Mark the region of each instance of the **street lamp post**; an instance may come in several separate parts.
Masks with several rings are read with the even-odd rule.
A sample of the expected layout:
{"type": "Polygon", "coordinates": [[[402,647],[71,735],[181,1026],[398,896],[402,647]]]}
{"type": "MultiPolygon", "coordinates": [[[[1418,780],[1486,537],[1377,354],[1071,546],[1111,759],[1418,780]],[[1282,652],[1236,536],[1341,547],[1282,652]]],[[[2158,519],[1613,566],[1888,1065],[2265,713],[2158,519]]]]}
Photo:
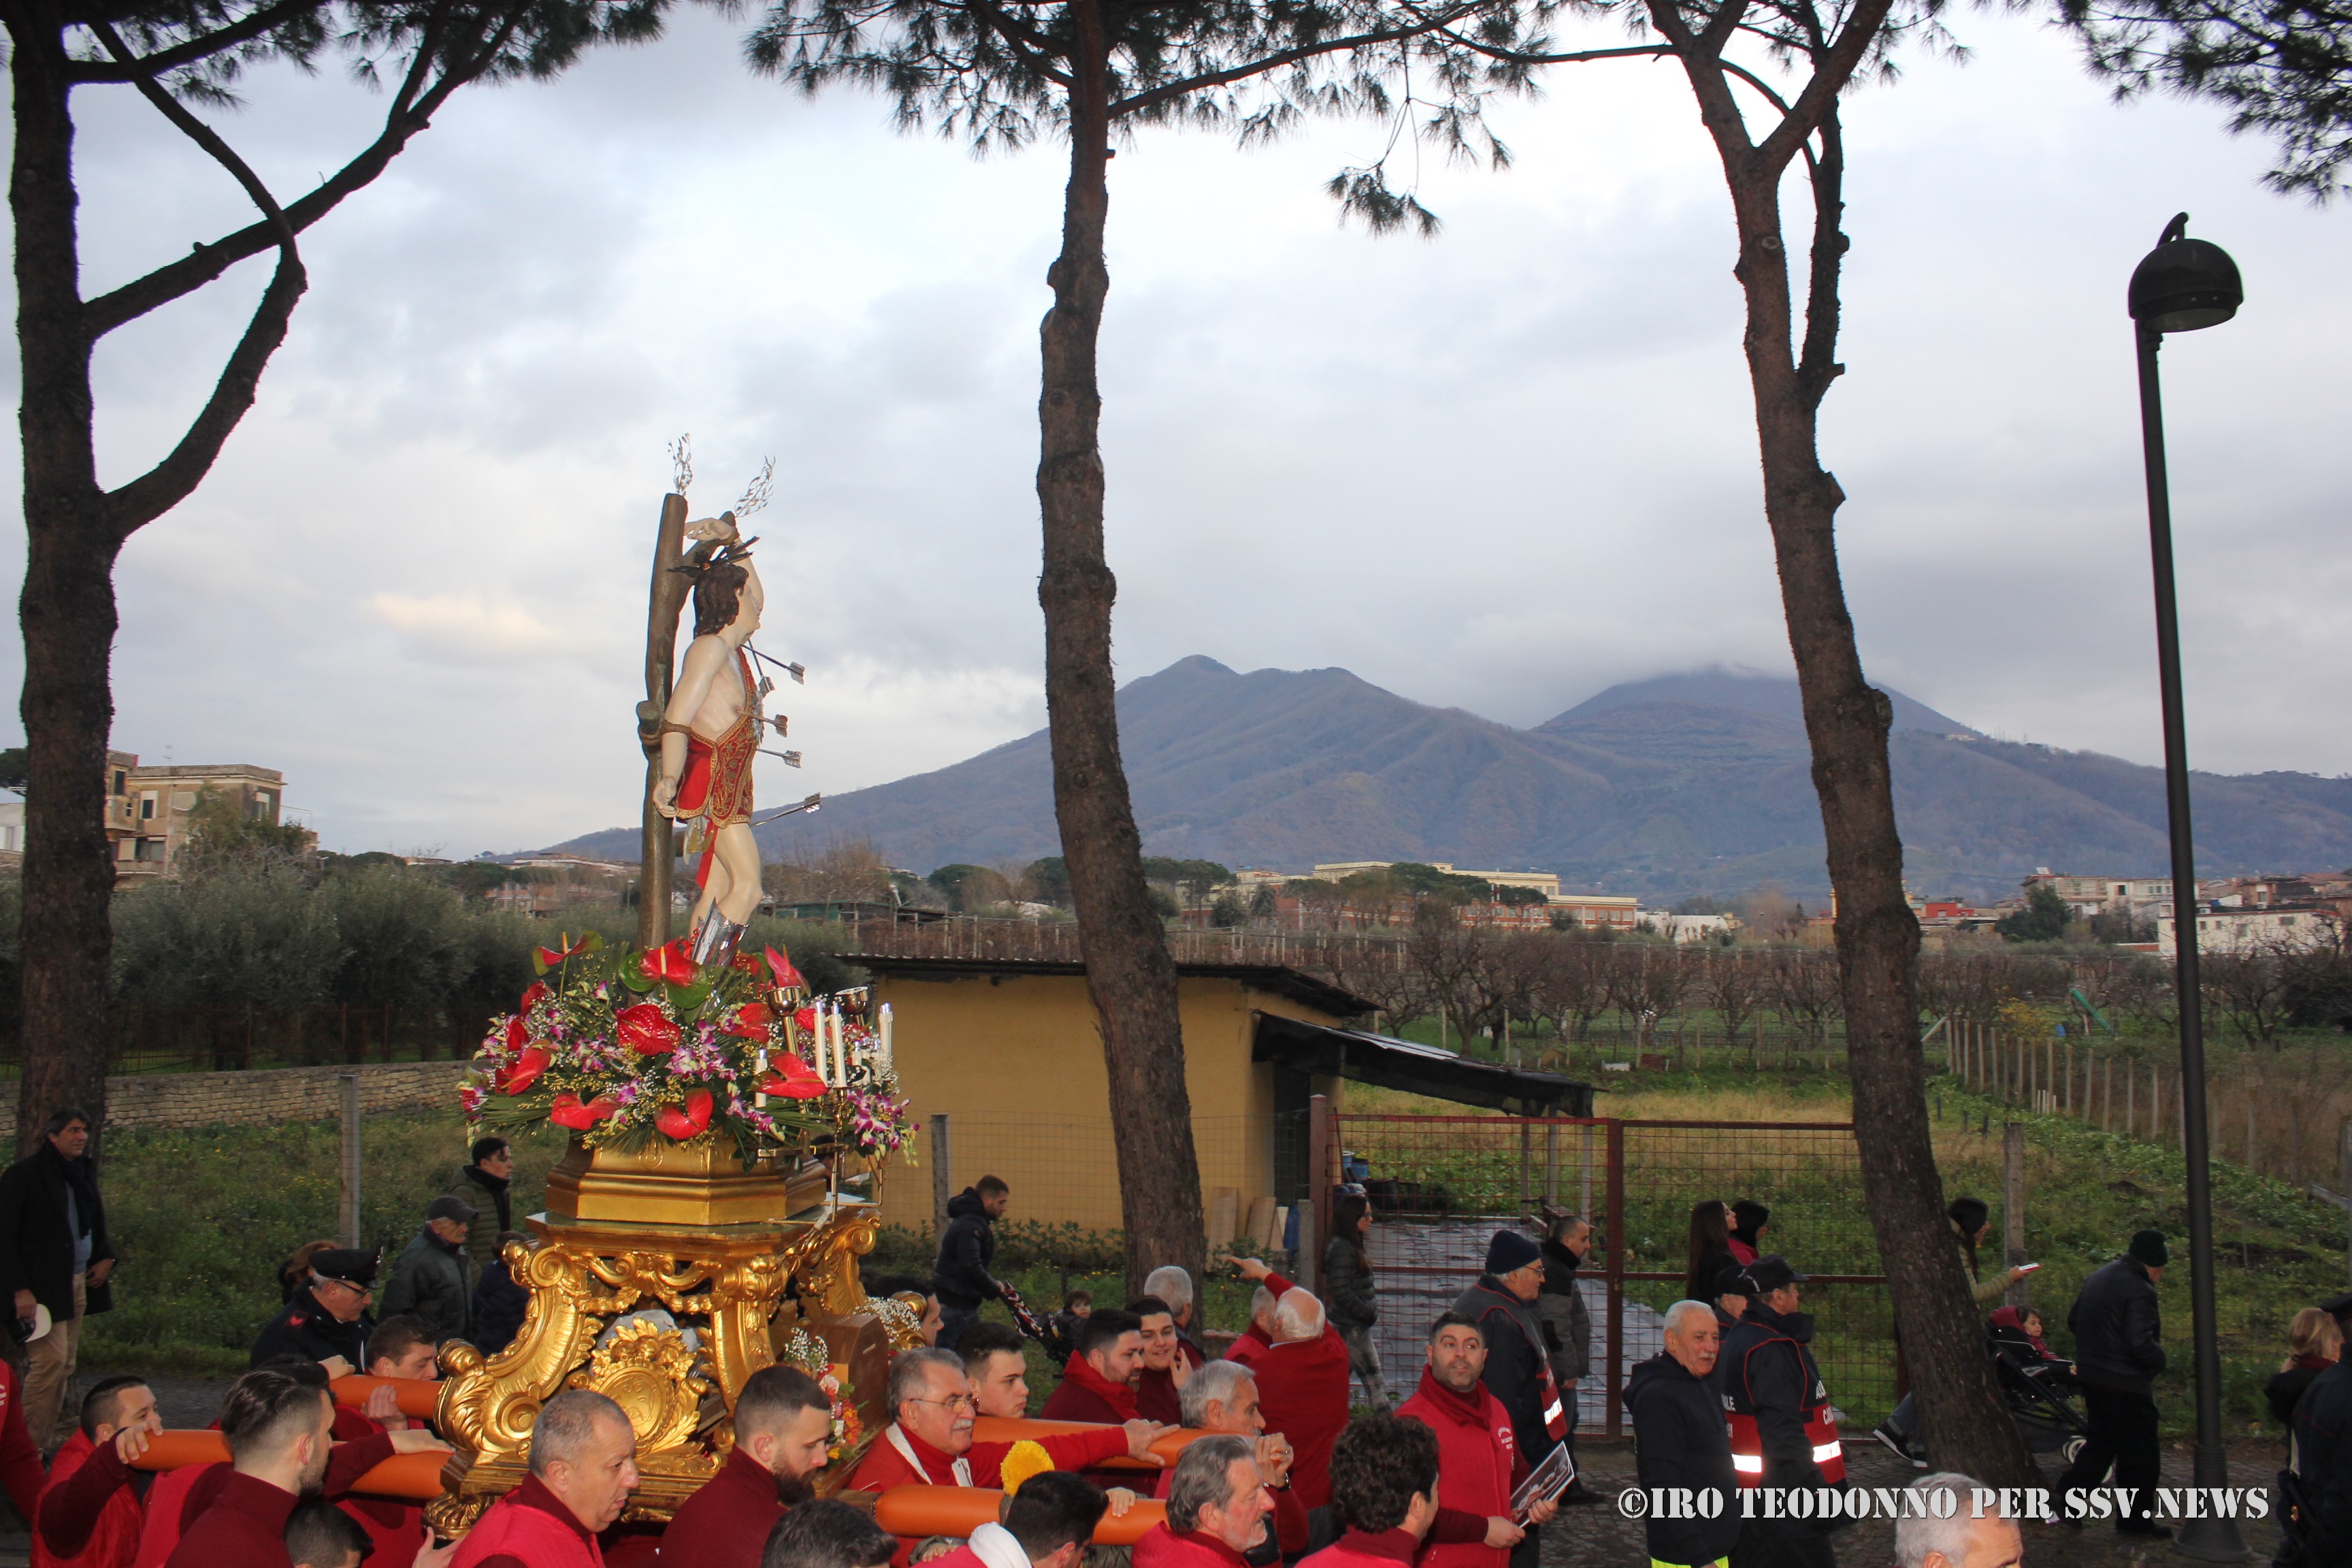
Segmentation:
{"type": "MultiPolygon", "coordinates": [[[[2203,1489],[2228,1485],[2221,1413],[2221,1370],[2217,1337],[2194,858],[2171,530],[2158,359],[2165,333],[2206,328],[2231,320],[2243,300],[2242,286],[2234,262],[2219,246],[2185,237],[2186,213],[2168,224],[2157,247],[2136,268],[2128,288],[2128,309],[2135,321],[2155,600],[2175,927],[2197,1425],[2195,1483],[2203,1489]]],[[[2250,1556],[2231,1519],[2184,1521],[2176,1545],[2185,1554],[2207,1561],[2239,1561],[2250,1556]]]]}

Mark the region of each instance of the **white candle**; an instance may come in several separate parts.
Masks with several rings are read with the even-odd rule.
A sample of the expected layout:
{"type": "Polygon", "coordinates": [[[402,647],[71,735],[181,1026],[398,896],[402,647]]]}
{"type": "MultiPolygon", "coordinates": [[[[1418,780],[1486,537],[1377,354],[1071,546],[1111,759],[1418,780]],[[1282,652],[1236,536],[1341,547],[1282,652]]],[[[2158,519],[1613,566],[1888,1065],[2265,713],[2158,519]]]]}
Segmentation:
{"type": "Polygon", "coordinates": [[[837,1003],[829,1013],[830,1026],[833,1032],[833,1057],[836,1087],[847,1087],[845,1025],[842,1013],[837,1003]]]}
{"type": "MultiPolygon", "coordinates": [[[[763,1083],[768,1070],[768,1056],[765,1047],[761,1047],[756,1055],[756,1082],[763,1083]]],[[[762,1087],[755,1092],[755,1109],[765,1109],[768,1098],[766,1091],[762,1087]]]]}
{"type": "Polygon", "coordinates": [[[824,1037],[822,1026],[822,1010],[812,1006],[813,1026],[811,1032],[812,1064],[821,1082],[829,1083],[830,1079],[826,1070],[824,1037]]]}
{"type": "Polygon", "coordinates": [[[886,1073],[893,1068],[892,1011],[890,1004],[883,1003],[879,1009],[879,1048],[881,1068],[886,1073]]]}

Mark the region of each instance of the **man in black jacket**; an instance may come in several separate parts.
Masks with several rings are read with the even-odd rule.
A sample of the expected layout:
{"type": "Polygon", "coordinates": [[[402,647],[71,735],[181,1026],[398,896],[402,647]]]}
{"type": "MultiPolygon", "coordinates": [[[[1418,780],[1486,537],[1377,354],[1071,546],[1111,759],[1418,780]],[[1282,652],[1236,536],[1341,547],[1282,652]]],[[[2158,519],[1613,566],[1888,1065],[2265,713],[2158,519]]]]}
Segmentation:
{"type": "Polygon", "coordinates": [[[45,1452],[52,1448],[65,1396],[75,1373],[82,1316],[109,1310],[113,1254],[93,1170],[85,1155],[91,1133],[90,1117],[78,1108],[65,1107],[50,1114],[41,1145],[0,1173],[0,1294],[12,1300],[12,1316],[20,1322],[35,1319],[37,1308],[46,1308],[52,1322],[48,1333],[22,1346],[26,1421],[33,1439],[45,1452]]]}
{"type": "Polygon", "coordinates": [[[1003,1288],[988,1271],[995,1251],[992,1223],[1003,1217],[1009,1205],[1009,1185],[997,1176],[986,1175],[952,1199],[948,1205],[949,1222],[941,1237],[931,1289],[940,1305],[940,1325],[936,1343],[952,1347],[979,1318],[982,1302],[1001,1298],[1003,1288]]]}
{"type": "Polygon", "coordinates": [[[471,1163],[462,1169],[448,1194],[475,1213],[464,1247],[477,1276],[498,1257],[500,1235],[513,1230],[510,1187],[515,1161],[509,1143],[501,1137],[487,1136],[477,1140],[470,1147],[471,1163]]]}
{"type": "MultiPolygon", "coordinates": [[[[1720,1388],[1729,1420],[1735,1467],[1745,1464],[1762,1489],[1781,1491],[1843,1489],[1845,1465],[1831,1415],[1828,1393],[1810,1348],[1816,1329],[1813,1315],[1800,1310],[1804,1277],[1776,1254],[1750,1264],[1740,1278],[1747,1301],[1743,1316],[1722,1339],[1720,1388]]],[[[1829,1531],[1835,1526],[1822,1522],[1817,1506],[1814,1519],[1759,1516],[1744,1521],[1733,1561],[1744,1568],[1832,1568],[1835,1560],[1829,1531]]]]}
{"type": "Polygon", "coordinates": [[[2169,1260],[2166,1238],[2160,1230],[2146,1229],[2134,1234],[2126,1255],[2095,1270],[2087,1278],[2068,1315],[2068,1326],[2076,1337],[2075,1367],[2084,1393],[2090,1434],[2076,1459],[2058,1483],[2061,1489],[2099,1486],[2111,1464],[2115,1468],[2114,1487],[2136,1489],[2131,1516],[2119,1518],[2116,1528],[2125,1533],[2162,1538],[2172,1532],[2152,1518],[2152,1495],[2161,1478],[2158,1408],[2153,1399],[2153,1377],[2166,1368],[2157,1287],[2169,1260]]]}
{"type": "MultiPolygon", "coordinates": [[[[1540,1466],[1565,1439],[1571,1423],[1548,1360],[1541,1327],[1532,1309],[1546,1274],[1538,1244],[1518,1232],[1503,1230],[1490,1239],[1483,1277],[1454,1302],[1451,1310],[1477,1324],[1488,1352],[1481,1380],[1511,1418],[1515,1445],[1530,1470],[1540,1466]]],[[[1512,1552],[1512,1568],[1533,1568],[1539,1557],[1538,1531],[1531,1525],[1512,1552]]]]}
{"type": "Polygon", "coordinates": [[[312,1255],[310,1282],[296,1290],[289,1304],[262,1330],[250,1352],[250,1365],[257,1369],[278,1357],[290,1355],[322,1363],[339,1356],[351,1373],[362,1371],[370,1364],[364,1349],[375,1324],[367,1310],[379,1262],[376,1254],[360,1249],[331,1248],[312,1255]]]}
{"type": "Polygon", "coordinates": [[[466,1243],[478,1212],[458,1195],[446,1194],[434,1199],[427,1208],[425,1226],[398,1258],[381,1303],[385,1316],[412,1315],[427,1325],[435,1344],[452,1338],[470,1338],[472,1321],[472,1285],[466,1243]]]}
{"type": "Polygon", "coordinates": [[[1712,1305],[1685,1300],[1669,1308],[1664,1316],[1664,1353],[1637,1364],[1629,1375],[1623,1397],[1633,1422],[1638,1485],[1645,1491],[1669,1488],[1691,1493],[1694,1517],[1676,1518],[1653,1507],[1645,1522],[1647,1551],[1654,1563],[1696,1568],[1721,1563],[1738,1542],[1740,1528],[1737,1479],[1722,1405],[1712,1379],[1721,1344],[1721,1328],[1712,1305]]]}

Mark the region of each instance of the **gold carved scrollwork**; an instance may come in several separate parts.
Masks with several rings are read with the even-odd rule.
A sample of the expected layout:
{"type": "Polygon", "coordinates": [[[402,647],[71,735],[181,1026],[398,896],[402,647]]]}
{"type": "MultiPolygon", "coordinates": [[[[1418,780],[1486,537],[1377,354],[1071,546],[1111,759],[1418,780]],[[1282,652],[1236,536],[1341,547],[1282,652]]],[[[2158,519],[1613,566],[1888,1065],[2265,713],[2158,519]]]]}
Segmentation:
{"type": "Polygon", "coordinates": [[[710,1382],[696,1373],[697,1353],[688,1349],[680,1331],[643,1319],[619,1324],[610,1340],[593,1352],[588,1367],[570,1375],[569,1387],[592,1390],[613,1399],[627,1414],[642,1449],[656,1452],[686,1447],[696,1430],[701,1396],[710,1389],[710,1382]]]}
{"type": "Polygon", "coordinates": [[[711,1226],[532,1219],[538,1245],[509,1244],[504,1260],[531,1297],[521,1330],[508,1350],[492,1358],[460,1342],[446,1346],[437,1426],[457,1450],[444,1469],[445,1494],[426,1510],[436,1529],[457,1535],[527,1472],[530,1433],[542,1405],[565,1388],[590,1388],[614,1398],[631,1416],[642,1483],[625,1518],[665,1521],[723,1460],[730,1430],[721,1418],[751,1375],[774,1360],[770,1327],[794,1276],[814,1318],[837,1316],[836,1301],[863,1305],[856,1260],[873,1247],[879,1222],[869,1206],[843,1205],[770,1225],[711,1226]],[[614,1320],[656,1304],[694,1327],[700,1344],[690,1352],[680,1327],[641,1319],[623,1324],[602,1347],[596,1343],[614,1320]]]}

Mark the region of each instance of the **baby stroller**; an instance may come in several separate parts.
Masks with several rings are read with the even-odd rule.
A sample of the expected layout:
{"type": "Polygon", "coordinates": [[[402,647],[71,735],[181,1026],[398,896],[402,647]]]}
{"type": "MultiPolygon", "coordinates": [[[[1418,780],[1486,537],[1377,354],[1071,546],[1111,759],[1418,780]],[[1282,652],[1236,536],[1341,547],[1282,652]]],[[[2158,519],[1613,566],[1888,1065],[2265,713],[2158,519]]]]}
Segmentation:
{"type": "Polygon", "coordinates": [[[1987,1341],[2009,1407],[2032,1453],[2056,1454],[2070,1465],[2084,1446],[2089,1432],[2087,1420],[2067,1392],[2076,1382],[2066,1363],[2048,1355],[2046,1346],[2027,1333],[2014,1307],[1996,1310],[1987,1327],[1987,1341]]]}

